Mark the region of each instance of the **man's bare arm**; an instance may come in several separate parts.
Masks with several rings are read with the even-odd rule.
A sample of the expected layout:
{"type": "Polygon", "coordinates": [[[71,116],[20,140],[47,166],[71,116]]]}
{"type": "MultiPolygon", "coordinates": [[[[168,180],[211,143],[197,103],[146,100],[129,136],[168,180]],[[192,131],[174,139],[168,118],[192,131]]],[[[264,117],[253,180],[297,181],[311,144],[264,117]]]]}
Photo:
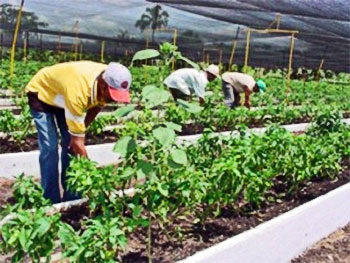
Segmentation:
{"type": "Polygon", "coordinates": [[[87,112],[85,119],[85,126],[87,127],[93,122],[97,115],[102,109],[101,107],[94,107],[90,109],[87,112]]]}
{"type": "Polygon", "coordinates": [[[246,86],[245,91],[245,102],[244,104],[249,110],[251,106],[250,98],[251,91],[250,93],[250,91],[246,86]]]}

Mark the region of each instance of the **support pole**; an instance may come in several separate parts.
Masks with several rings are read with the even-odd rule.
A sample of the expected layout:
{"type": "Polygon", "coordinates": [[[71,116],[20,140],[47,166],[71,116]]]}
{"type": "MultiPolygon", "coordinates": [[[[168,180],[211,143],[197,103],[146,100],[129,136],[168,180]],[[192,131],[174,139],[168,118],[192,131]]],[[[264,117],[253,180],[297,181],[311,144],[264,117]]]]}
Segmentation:
{"type": "Polygon", "coordinates": [[[104,51],[105,47],[105,43],[104,39],[101,43],[101,55],[100,53],[101,58],[101,62],[104,62],[104,51]]]}
{"type": "Polygon", "coordinates": [[[146,31],[146,49],[150,48],[149,47],[149,40],[148,31],[146,31]]]}
{"type": "Polygon", "coordinates": [[[42,50],[43,49],[42,36],[44,34],[40,33],[40,50],[42,50]]]}
{"type": "Polygon", "coordinates": [[[248,64],[249,53],[250,43],[250,38],[251,30],[249,27],[247,33],[246,45],[245,56],[244,71],[246,72],[248,64]]]}
{"type": "Polygon", "coordinates": [[[81,42],[80,47],[79,56],[79,60],[82,60],[83,50],[83,45],[81,42]]]}
{"type": "Polygon", "coordinates": [[[58,44],[57,53],[60,54],[61,48],[61,36],[59,33],[58,40],[58,44]]]}
{"type": "Polygon", "coordinates": [[[324,59],[322,59],[319,66],[318,70],[319,72],[322,68],[324,63],[324,59]]]}
{"type": "Polygon", "coordinates": [[[276,29],[279,29],[280,25],[281,18],[281,14],[279,13],[277,13],[276,16],[276,29]]]}
{"type": "Polygon", "coordinates": [[[2,60],[3,54],[4,44],[3,37],[3,33],[1,33],[0,36],[0,60],[2,60]]]}
{"type": "Polygon", "coordinates": [[[287,81],[288,89],[287,89],[289,92],[290,79],[292,71],[292,65],[293,55],[295,39],[294,36],[295,35],[293,32],[291,36],[290,47],[289,59],[288,70],[287,81]]]}
{"type": "Polygon", "coordinates": [[[324,63],[324,59],[322,59],[318,68],[317,72],[318,82],[320,79],[320,72],[322,68],[324,63]]]}
{"type": "Polygon", "coordinates": [[[235,55],[235,50],[237,45],[237,41],[235,40],[233,40],[232,43],[232,49],[230,58],[229,63],[229,70],[230,72],[233,63],[234,53],[235,55]]]}
{"type": "Polygon", "coordinates": [[[219,52],[219,65],[223,64],[222,63],[222,60],[223,52],[221,49],[219,52]]]}
{"type": "MultiPolygon", "coordinates": [[[[26,63],[27,59],[27,37],[25,37],[23,41],[23,61],[25,61],[26,63]]],[[[26,34],[27,36],[27,31],[26,34]]]]}
{"type": "Polygon", "coordinates": [[[25,0],[21,0],[20,9],[19,9],[16,23],[15,30],[12,43],[10,59],[10,73],[11,89],[12,87],[12,83],[14,71],[14,66],[15,50],[18,33],[21,21],[22,9],[23,9],[24,1],[25,0]]]}
{"type": "MultiPolygon", "coordinates": [[[[175,46],[176,46],[177,40],[177,29],[174,29],[173,44],[175,46]]],[[[177,59],[173,58],[172,63],[172,71],[176,70],[175,69],[175,60],[177,59]]]]}
{"type": "Polygon", "coordinates": [[[206,57],[207,61],[208,66],[210,63],[210,56],[208,51],[207,54],[207,59],[206,57]]]}
{"type": "Polygon", "coordinates": [[[78,59],[78,40],[76,40],[74,47],[74,56],[76,62],[78,59]]]}

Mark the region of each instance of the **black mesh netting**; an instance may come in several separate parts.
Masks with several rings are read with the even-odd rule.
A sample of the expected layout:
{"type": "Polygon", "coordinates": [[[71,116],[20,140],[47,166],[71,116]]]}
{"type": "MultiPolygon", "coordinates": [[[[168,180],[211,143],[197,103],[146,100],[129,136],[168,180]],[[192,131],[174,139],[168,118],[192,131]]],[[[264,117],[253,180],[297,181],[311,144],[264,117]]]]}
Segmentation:
{"type": "MultiPolygon", "coordinates": [[[[293,67],[304,66],[314,68],[324,59],[324,67],[338,71],[350,71],[350,6],[348,0],[230,0],[196,0],[131,0],[127,1],[117,0],[78,0],[74,1],[64,0],[26,0],[24,6],[24,10],[35,15],[36,23],[22,19],[21,32],[17,45],[21,45],[26,37],[30,48],[73,50],[73,43],[79,42],[84,52],[100,52],[102,40],[105,40],[105,52],[116,57],[127,56],[140,49],[148,47],[157,47],[157,43],[164,41],[172,41],[175,27],[177,31],[177,43],[184,54],[193,59],[227,63],[230,58],[233,40],[237,41],[234,63],[243,64],[246,43],[247,27],[260,29],[277,28],[277,23],[280,29],[297,30],[293,62],[293,67]],[[134,24],[146,12],[146,8],[151,8],[158,4],[161,5],[162,10],[168,13],[168,30],[156,30],[152,40],[152,30],[142,31],[134,24]]],[[[289,55],[290,34],[265,34],[251,33],[249,66],[287,67],[289,55]]],[[[2,45],[10,46],[16,13],[20,0],[2,0],[1,21],[0,28],[2,45]]]]}

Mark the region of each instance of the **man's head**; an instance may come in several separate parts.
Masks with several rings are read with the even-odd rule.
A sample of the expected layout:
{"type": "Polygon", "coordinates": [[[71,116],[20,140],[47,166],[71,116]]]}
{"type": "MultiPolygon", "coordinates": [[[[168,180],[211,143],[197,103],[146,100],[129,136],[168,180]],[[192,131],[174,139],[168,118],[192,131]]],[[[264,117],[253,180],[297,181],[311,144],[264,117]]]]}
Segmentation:
{"type": "Polygon", "coordinates": [[[119,102],[130,103],[130,95],[129,91],[132,81],[132,77],[130,71],[124,66],[118,63],[113,62],[108,65],[106,69],[99,78],[98,82],[98,86],[100,97],[106,102],[119,102]]]}
{"type": "Polygon", "coordinates": [[[220,78],[219,71],[219,67],[216,65],[212,64],[207,68],[206,67],[205,71],[207,74],[207,78],[209,82],[210,82],[216,79],[216,78],[220,78]]]}
{"type": "Polygon", "coordinates": [[[266,83],[262,80],[261,79],[257,81],[253,89],[254,92],[258,92],[263,93],[266,91],[266,83]]]}

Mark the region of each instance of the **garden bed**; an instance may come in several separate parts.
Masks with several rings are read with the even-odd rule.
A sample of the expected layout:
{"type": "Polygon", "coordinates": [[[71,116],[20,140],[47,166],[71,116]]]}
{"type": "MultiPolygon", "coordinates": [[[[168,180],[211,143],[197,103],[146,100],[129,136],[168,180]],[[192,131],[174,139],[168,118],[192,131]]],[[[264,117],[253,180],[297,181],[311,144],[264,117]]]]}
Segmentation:
{"type": "MultiPolygon", "coordinates": [[[[27,152],[35,150],[38,150],[37,135],[32,135],[26,137],[20,142],[14,140],[10,137],[0,137],[0,154],[6,153],[27,152]]],[[[116,142],[120,136],[116,134],[112,131],[105,131],[98,135],[93,135],[87,132],[86,139],[86,145],[95,145],[116,142]]],[[[182,126],[182,132],[179,132],[178,135],[185,136],[196,135],[201,134],[204,130],[205,126],[201,124],[186,124],[182,126]]],[[[310,124],[304,121],[310,121],[309,117],[296,120],[292,122],[295,124],[300,124],[301,130],[296,130],[296,132],[302,131],[306,130],[303,125],[310,124]]],[[[235,128],[231,126],[229,127],[222,127],[215,132],[226,132],[231,131],[235,128]]],[[[257,123],[250,125],[250,128],[263,128],[265,123],[257,123]]],[[[350,124],[350,119],[343,119],[344,122],[350,124]]],[[[294,126],[290,123],[288,124],[283,124],[286,126],[294,126]]],[[[110,126],[109,129],[113,129],[113,127],[119,127],[117,126],[110,126]]],[[[350,117],[348,115],[345,117],[350,117]]]]}
{"type": "MultiPolygon", "coordinates": [[[[192,223],[190,218],[186,223],[182,222],[179,226],[187,231],[183,232],[187,239],[181,242],[176,242],[172,244],[169,240],[162,232],[158,225],[154,224],[152,228],[152,255],[154,263],[168,263],[183,259],[201,250],[205,249],[236,235],[253,228],[292,209],[329,192],[334,189],[340,186],[350,182],[350,160],[342,162],[344,169],[335,180],[327,179],[317,178],[301,187],[297,195],[280,197],[286,190],[282,178],[277,178],[276,187],[273,188],[269,194],[270,197],[277,200],[277,202],[264,202],[260,208],[254,209],[253,207],[242,204],[239,212],[228,209],[223,210],[221,216],[214,218],[209,218],[204,226],[192,223]]],[[[126,252],[121,255],[122,263],[144,263],[148,262],[146,247],[144,242],[147,238],[145,231],[132,233],[126,252]]],[[[62,220],[72,225],[75,229],[79,229],[81,220],[89,216],[89,210],[86,204],[78,206],[74,206],[62,212],[62,220]]]]}

